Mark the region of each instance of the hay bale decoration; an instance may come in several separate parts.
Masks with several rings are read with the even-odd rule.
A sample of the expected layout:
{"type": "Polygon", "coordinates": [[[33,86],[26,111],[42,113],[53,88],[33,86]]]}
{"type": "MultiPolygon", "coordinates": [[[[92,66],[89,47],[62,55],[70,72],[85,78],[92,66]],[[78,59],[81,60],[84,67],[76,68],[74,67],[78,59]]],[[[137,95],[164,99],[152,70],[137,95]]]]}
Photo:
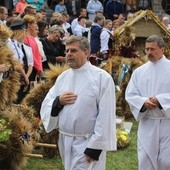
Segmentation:
{"type": "MultiPolygon", "coordinates": [[[[68,66],[66,65],[62,66],[49,64],[50,69],[44,72],[45,81],[39,84],[31,90],[29,94],[25,97],[22,103],[22,105],[25,105],[32,108],[35,112],[34,115],[35,117],[40,119],[40,110],[42,102],[44,99],[49,90],[54,84],[57,78],[61,73],[67,69],[68,69],[68,66]]],[[[54,156],[59,154],[57,145],[58,143],[58,130],[53,130],[52,132],[48,133],[46,133],[44,128],[42,124],[40,126],[41,129],[39,133],[40,133],[40,138],[37,144],[35,142],[35,146],[44,146],[42,154],[50,158],[54,157],[54,156]]]]}

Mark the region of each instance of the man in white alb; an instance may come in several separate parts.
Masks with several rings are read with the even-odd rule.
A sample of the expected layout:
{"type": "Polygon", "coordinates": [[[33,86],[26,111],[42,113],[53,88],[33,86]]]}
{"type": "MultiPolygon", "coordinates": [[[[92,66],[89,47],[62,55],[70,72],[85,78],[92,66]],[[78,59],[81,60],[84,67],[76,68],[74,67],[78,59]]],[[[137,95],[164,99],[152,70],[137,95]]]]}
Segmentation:
{"type": "Polygon", "coordinates": [[[71,36],[66,41],[66,55],[68,64],[71,68],[62,73],[57,79],[54,85],[50,90],[44,100],[40,112],[42,121],[47,132],[49,132],[57,128],[59,129],[59,147],[60,153],[64,166],[65,170],[86,170],[90,169],[97,170],[105,170],[106,156],[106,151],[115,150],[116,148],[115,112],[115,89],[112,77],[105,71],[92,65],[87,61],[89,54],[89,42],[85,37],[79,36],[71,36]]]}
{"type": "Polygon", "coordinates": [[[132,75],[129,83],[127,87],[125,96],[130,106],[132,112],[135,118],[139,121],[138,134],[138,150],[139,170],[170,170],[170,161],[169,157],[170,153],[170,77],[170,61],[164,55],[164,40],[160,37],[156,35],[152,35],[147,38],[145,45],[145,50],[149,61],[135,70],[132,75]]]}

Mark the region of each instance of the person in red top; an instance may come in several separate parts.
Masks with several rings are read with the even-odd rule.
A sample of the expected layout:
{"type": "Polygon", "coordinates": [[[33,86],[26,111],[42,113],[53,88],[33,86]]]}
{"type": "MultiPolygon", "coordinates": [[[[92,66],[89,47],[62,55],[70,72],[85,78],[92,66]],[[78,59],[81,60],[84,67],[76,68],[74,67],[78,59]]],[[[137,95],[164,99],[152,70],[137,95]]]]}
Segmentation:
{"type": "Polygon", "coordinates": [[[33,72],[32,73],[31,77],[31,81],[34,81],[36,76],[40,77],[42,70],[43,70],[42,65],[42,57],[41,57],[39,49],[34,37],[34,33],[37,26],[36,18],[33,16],[29,15],[25,15],[23,19],[25,21],[27,29],[26,30],[26,35],[27,33],[25,40],[24,38],[24,43],[30,46],[31,46],[33,54],[34,64],[33,72]]]}
{"type": "Polygon", "coordinates": [[[26,1],[27,0],[19,0],[19,1],[16,6],[16,12],[19,12],[20,14],[23,13],[25,8],[28,4],[26,1]]]}

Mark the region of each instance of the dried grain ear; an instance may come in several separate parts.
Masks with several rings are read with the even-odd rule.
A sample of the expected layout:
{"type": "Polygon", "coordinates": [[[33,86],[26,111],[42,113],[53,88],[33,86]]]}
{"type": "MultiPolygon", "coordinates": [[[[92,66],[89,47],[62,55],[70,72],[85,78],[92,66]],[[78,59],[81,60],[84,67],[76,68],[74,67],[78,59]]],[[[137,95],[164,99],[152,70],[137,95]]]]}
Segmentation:
{"type": "Polygon", "coordinates": [[[42,102],[44,99],[49,90],[54,84],[58,76],[64,71],[69,68],[68,65],[62,65],[64,66],[58,65],[49,64],[49,68],[51,69],[45,71],[43,75],[44,81],[37,84],[23,100],[22,104],[26,104],[28,106],[32,107],[36,112],[36,116],[39,117],[40,117],[40,110],[42,102]]]}
{"type": "Polygon", "coordinates": [[[14,169],[12,170],[21,169],[26,165],[26,161],[27,161],[26,157],[24,155],[27,153],[31,153],[33,148],[33,142],[31,138],[31,125],[25,118],[22,114],[18,112],[18,110],[12,107],[10,108],[0,112],[0,119],[4,119],[6,122],[6,128],[10,129],[12,132],[10,135],[8,140],[0,143],[0,150],[1,154],[0,165],[1,169],[14,169]],[[28,142],[27,140],[28,138],[28,142]]]}
{"type": "Polygon", "coordinates": [[[13,101],[14,103],[17,98],[17,93],[20,87],[20,76],[18,72],[16,71],[17,63],[14,59],[13,54],[8,45],[8,39],[10,38],[11,34],[11,30],[7,27],[3,25],[0,25],[0,64],[5,64],[5,65],[7,69],[6,71],[9,72],[8,76],[1,81],[0,86],[0,92],[1,96],[0,101],[0,109],[8,107],[13,101]],[[12,70],[14,71],[9,71],[12,70]]]}

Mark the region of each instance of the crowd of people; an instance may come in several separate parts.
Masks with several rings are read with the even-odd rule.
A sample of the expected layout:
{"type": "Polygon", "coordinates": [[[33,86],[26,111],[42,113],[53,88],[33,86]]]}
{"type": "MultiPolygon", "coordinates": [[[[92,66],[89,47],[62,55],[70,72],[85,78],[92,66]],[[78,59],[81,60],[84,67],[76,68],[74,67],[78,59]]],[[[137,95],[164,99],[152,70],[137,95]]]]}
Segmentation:
{"type": "MultiPolygon", "coordinates": [[[[66,170],[77,169],[88,169],[105,170],[106,151],[116,149],[115,114],[115,89],[112,77],[105,71],[97,67],[102,61],[108,59],[112,53],[114,38],[114,30],[121,25],[125,23],[127,19],[133,18],[134,13],[124,14],[124,6],[123,2],[110,0],[104,5],[98,0],[89,0],[84,8],[81,9],[77,1],[69,1],[66,5],[63,0],[59,0],[55,7],[51,17],[47,17],[45,8],[43,8],[44,0],[21,0],[16,3],[14,12],[12,17],[8,17],[8,9],[0,5],[0,25],[4,25],[10,28],[12,32],[11,36],[8,41],[8,45],[14,55],[14,59],[19,63],[18,71],[21,76],[21,87],[18,94],[18,104],[30,90],[30,82],[41,78],[43,71],[49,69],[49,63],[63,65],[66,61],[70,68],[58,77],[55,84],[49,91],[42,104],[41,111],[41,117],[46,131],[49,132],[56,128],[59,128],[59,145],[60,153],[64,166],[66,170]]],[[[150,37],[146,41],[145,48],[149,61],[145,65],[140,67],[133,73],[126,92],[126,100],[128,101],[135,118],[140,121],[139,130],[138,150],[139,162],[139,169],[169,169],[170,167],[167,157],[169,153],[169,149],[165,151],[165,147],[169,144],[169,130],[169,107],[168,103],[169,97],[169,79],[167,79],[169,62],[164,55],[164,41],[159,37],[155,35],[150,37]],[[152,133],[148,135],[148,129],[152,129],[152,133]],[[156,142],[156,149],[152,144],[156,142]],[[149,72],[149,78],[145,77],[149,72]],[[162,71],[159,73],[155,72],[158,70],[162,71]],[[161,76],[166,73],[166,77],[161,76]],[[161,86],[161,82],[166,82],[162,85],[161,86]],[[161,139],[161,147],[159,145],[161,139]],[[157,82],[156,86],[153,84],[157,82]],[[166,129],[165,133],[163,129],[166,129]]],[[[169,30],[169,24],[168,17],[164,17],[162,22],[169,30]]],[[[5,72],[6,68],[4,64],[0,64],[0,72],[5,72]]],[[[149,1],[145,1],[146,9],[149,5],[149,1]]]]}
{"type": "MultiPolygon", "coordinates": [[[[14,57],[23,67],[19,71],[21,75],[22,83],[23,84],[20,92],[19,93],[19,98],[18,102],[21,102],[24,97],[30,89],[30,82],[41,78],[43,71],[49,68],[48,63],[57,64],[63,65],[66,61],[65,54],[66,56],[65,47],[65,41],[68,37],[72,35],[79,36],[83,36],[87,38],[90,44],[91,53],[89,59],[93,65],[99,65],[102,60],[107,60],[110,52],[112,48],[113,38],[114,29],[125,22],[125,16],[122,12],[122,10],[117,13],[118,18],[115,20],[117,24],[113,26],[113,21],[104,16],[104,10],[103,6],[101,2],[97,0],[97,1],[90,0],[87,4],[86,8],[80,8],[78,13],[76,13],[69,15],[69,8],[64,3],[64,1],[59,1],[56,5],[50,19],[47,16],[46,10],[43,8],[44,0],[32,1],[21,0],[17,2],[13,11],[13,15],[9,17],[7,8],[3,6],[0,6],[0,24],[9,27],[12,31],[12,35],[9,40],[8,44],[10,49],[14,52],[14,57]]],[[[71,9],[77,11],[76,2],[71,9]]]]}

